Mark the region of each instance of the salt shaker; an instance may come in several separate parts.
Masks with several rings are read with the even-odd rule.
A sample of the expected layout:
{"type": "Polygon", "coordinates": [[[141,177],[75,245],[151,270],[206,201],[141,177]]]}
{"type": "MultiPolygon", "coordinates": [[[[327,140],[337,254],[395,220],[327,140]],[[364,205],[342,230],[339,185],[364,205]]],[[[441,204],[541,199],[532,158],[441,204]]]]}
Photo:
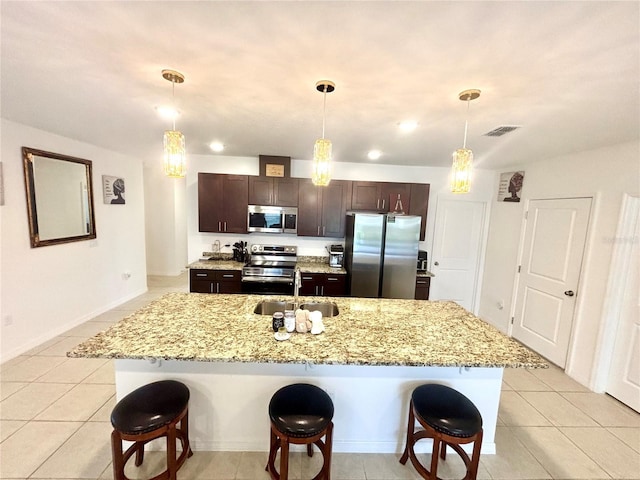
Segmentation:
{"type": "Polygon", "coordinates": [[[296,321],[295,314],[293,310],[285,310],[284,315],[284,325],[288,333],[289,332],[290,333],[294,331],[296,327],[296,321]]]}

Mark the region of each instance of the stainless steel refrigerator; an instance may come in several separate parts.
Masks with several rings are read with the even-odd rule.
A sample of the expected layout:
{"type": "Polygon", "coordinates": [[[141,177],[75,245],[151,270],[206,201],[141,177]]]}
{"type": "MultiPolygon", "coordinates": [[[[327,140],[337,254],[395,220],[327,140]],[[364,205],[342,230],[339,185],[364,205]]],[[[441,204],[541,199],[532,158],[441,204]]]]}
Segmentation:
{"type": "Polygon", "coordinates": [[[415,295],[416,267],[418,252],[421,217],[414,216],[386,214],[350,213],[346,219],[346,235],[344,256],[351,296],[358,297],[372,297],[413,299],[415,295]]]}

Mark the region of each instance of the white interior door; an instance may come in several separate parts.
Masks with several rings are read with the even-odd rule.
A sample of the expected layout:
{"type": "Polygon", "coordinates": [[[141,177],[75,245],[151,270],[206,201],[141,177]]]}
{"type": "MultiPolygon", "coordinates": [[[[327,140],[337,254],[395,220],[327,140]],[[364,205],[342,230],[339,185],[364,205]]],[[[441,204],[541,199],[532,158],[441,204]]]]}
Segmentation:
{"type": "Polygon", "coordinates": [[[512,334],[517,339],[559,366],[565,366],[578,290],[579,280],[585,244],[591,204],[591,198],[533,200],[529,202],[512,334]]]}
{"type": "Polygon", "coordinates": [[[485,211],[485,202],[450,200],[443,200],[439,199],[437,204],[431,270],[436,277],[431,280],[430,293],[430,300],[452,300],[471,312],[474,309],[485,211]]]}
{"type": "Polygon", "coordinates": [[[637,240],[640,236],[640,223],[638,202],[635,198],[633,213],[630,217],[627,225],[620,225],[619,234],[622,229],[622,234],[615,237],[622,239],[630,239],[630,241],[619,245],[622,265],[618,265],[622,271],[613,272],[613,276],[618,274],[617,283],[622,289],[620,297],[619,312],[619,320],[606,390],[606,391],[640,413],[640,299],[638,293],[640,289],[640,246],[637,240]]]}

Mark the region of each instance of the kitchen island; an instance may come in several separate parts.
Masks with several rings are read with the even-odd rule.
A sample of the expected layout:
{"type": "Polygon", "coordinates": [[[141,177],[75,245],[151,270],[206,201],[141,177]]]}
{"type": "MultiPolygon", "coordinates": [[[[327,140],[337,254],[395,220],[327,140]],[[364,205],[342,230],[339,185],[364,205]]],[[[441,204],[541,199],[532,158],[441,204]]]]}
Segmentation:
{"type": "Polygon", "coordinates": [[[543,368],[548,365],[541,357],[452,302],[326,297],[300,297],[299,302],[334,302],[340,311],[337,316],[324,318],[325,332],[319,335],[293,333],[289,340],[276,342],[271,326],[271,316],[252,313],[259,302],[280,299],[292,301],[292,297],[269,297],[254,295],[216,295],[185,293],[169,293],[76,347],[68,355],[72,357],[110,358],[115,360],[117,398],[141,385],[158,379],[175,378],[187,384],[192,392],[190,415],[191,434],[194,447],[199,450],[268,451],[269,426],[267,407],[272,394],[283,385],[301,381],[313,383],[325,389],[335,401],[334,452],[400,452],[403,448],[410,393],[416,385],[430,381],[444,383],[464,393],[477,405],[483,416],[485,432],[483,453],[495,453],[494,438],[503,368],[543,368]]]}

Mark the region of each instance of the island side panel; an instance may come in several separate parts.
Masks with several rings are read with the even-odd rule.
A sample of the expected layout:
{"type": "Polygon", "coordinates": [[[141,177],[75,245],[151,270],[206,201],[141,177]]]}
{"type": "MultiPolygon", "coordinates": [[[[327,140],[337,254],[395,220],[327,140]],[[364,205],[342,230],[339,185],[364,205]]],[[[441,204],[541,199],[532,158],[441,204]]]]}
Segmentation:
{"type": "MultiPolygon", "coordinates": [[[[333,451],[349,453],[401,453],[404,448],[410,394],[417,385],[430,382],[441,383],[456,389],[470,398],[481,412],[484,426],[483,454],[495,454],[495,435],[503,372],[502,368],[423,367],[290,364],[227,363],[153,360],[115,360],[117,398],[119,399],[139,386],[162,379],[175,379],[184,382],[190,388],[190,432],[193,449],[201,451],[268,451],[269,429],[268,404],[273,393],[281,387],[292,383],[305,382],[317,385],[329,393],[335,405],[333,451]]],[[[431,440],[423,440],[415,447],[418,452],[430,451],[431,440]]],[[[164,448],[159,443],[151,448],[164,448]]]]}

